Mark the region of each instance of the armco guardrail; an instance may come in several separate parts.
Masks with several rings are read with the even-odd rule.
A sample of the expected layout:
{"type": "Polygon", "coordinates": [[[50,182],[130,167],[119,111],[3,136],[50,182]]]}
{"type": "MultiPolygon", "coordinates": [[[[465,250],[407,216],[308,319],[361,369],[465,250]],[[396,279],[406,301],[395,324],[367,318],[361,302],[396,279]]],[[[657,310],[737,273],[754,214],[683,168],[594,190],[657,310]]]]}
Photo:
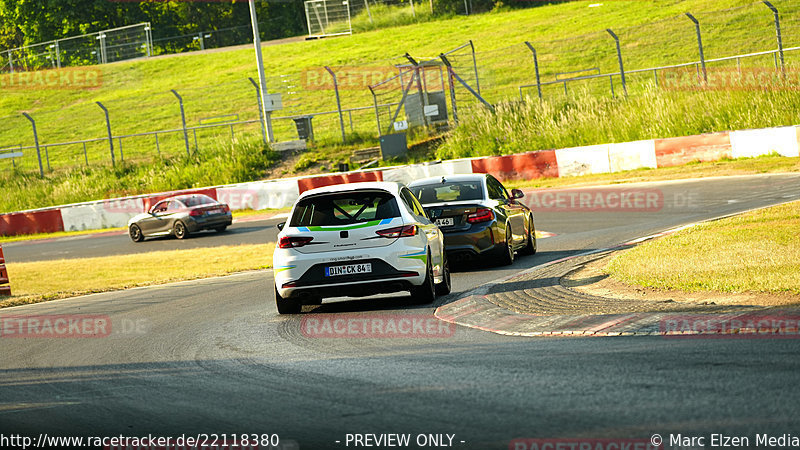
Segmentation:
{"type": "Polygon", "coordinates": [[[10,296],[11,292],[9,282],[9,278],[7,270],[5,266],[5,261],[3,252],[1,244],[0,247],[0,296],[10,296]]]}
{"type": "Polygon", "coordinates": [[[800,125],[773,128],[719,132],[708,134],[586,146],[582,147],[535,151],[519,154],[461,159],[314,176],[261,181],[96,201],[0,215],[0,235],[11,235],[107,228],[126,226],[128,220],[135,215],[145,211],[158,200],[181,193],[202,193],[229,204],[232,210],[251,209],[257,210],[289,207],[305,190],[328,185],[369,181],[392,181],[406,183],[424,177],[450,175],[460,173],[491,173],[503,180],[548,177],[562,177],[681,165],[696,161],[714,161],[726,158],[752,157],[775,152],[784,156],[800,157],[800,125]]]}

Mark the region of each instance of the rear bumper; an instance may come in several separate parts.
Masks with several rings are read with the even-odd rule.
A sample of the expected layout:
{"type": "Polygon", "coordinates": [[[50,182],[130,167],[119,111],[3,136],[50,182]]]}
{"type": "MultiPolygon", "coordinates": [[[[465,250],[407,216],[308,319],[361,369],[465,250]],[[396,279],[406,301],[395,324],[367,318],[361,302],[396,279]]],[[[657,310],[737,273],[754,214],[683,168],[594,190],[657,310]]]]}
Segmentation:
{"type": "Polygon", "coordinates": [[[476,259],[482,255],[493,252],[498,246],[498,241],[502,239],[498,237],[499,234],[495,227],[495,223],[493,222],[481,228],[473,228],[468,231],[460,232],[443,232],[444,238],[445,250],[450,261],[456,261],[468,259],[476,259]]]}
{"type": "Polygon", "coordinates": [[[388,246],[381,247],[331,252],[302,254],[293,249],[284,249],[276,248],[273,258],[274,264],[273,272],[275,285],[280,295],[285,298],[318,297],[338,297],[343,296],[360,297],[383,293],[406,291],[423,283],[427,261],[425,254],[426,247],[417,247],[418,239],[403,238],[388,246]],[[364,274],[343,275],[330,277],[325,275],[325,266],[359,264],[369,262],[372,266],[372,272],[364,274]]]}
{"type": "Polygon", "coordinates": [[[228,226],[232,224],[232,214],[226,213],[228,214],[208,217],[193,218],[185,221],[188,231],[193,232],[208,229],[212,229],[224,226],[228,226]]]}
{"type": "Polygon", "coordinates": [[[405,291],[409,291],[415,286],[407,279],[387,279],[385,280],[374,281],[352,284],[340,284],[325,286],[317,286],[292,290],[288,297],[284,296],[282,297],[302,300],[306,299],[338,297],[362,297],[385,293],[391,293],[405,291]]]}

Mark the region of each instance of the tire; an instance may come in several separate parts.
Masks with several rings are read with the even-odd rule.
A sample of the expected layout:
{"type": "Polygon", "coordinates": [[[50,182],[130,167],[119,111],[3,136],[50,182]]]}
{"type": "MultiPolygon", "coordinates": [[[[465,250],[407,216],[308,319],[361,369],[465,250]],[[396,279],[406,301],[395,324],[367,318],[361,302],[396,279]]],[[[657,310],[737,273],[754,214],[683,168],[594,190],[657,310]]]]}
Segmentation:
{"type": "Polygon", "coordinates": [[[451,292],[451,277],[448,259],[447,258],[446,253],[443,252],[443,281],[435,285],[435,291],[436,295],[440,296],[447,295],[451,292]]]}
{"type": "Polygon", "coordinates": [[[145,239],[144,238],[143,234],[140,228],[137,224],[131,224],[129,228],[129,236],[133,242],[141,242],[145,239]]]}
{"type": "Polygon", "coordinates": [[[535,227],[532,215],[529,219],[529,226],[526,246],[522,249],[521,253],[527,255],[532,255],[536,254],[537,250],[537,241],[535,233],[535,227]]]}
{"type": "Polygon", "coordinates": [[[302,307],[301,303],[295,300],[289,299],[285,299],[281,297],[276,286],[275,289],[275,294],[276,306],[278,313],[282,315],[293,314],[300,314],[302,307]]]}
{"type": "Polygon", "coordinates": [[[414,302],[420,304],[428,304],[433,302],[436,297],[436,288],[434,283],[433,268],[431,262],[430,252],[428,255],[426,267],[426,276],[422,285],[413,287],[411,291],[411,295],[414,302]]]}
{"type": "Polygon", "coordinates": [[[215,228],[215,231],[219,233],[220,233],[224,232],[227,228],[227,226],[222,226],[215,228]]]}
{"type": "Polygon", "coordinates": [[[182,221],[176,221],[173,227],[173,233],[177,239],[184,239],[188,237],[189,233],[185,225],[182,221]]]}
{"type": "Polygon", "coordinates": [[[501,247],[500,260],[499,262],[501,266],[505,266],[513,264],[514,260],[514,251],[513,246],[511,242],[512,230],[509,223],[506,227],[506,231],[505,244],[501,247]]]}

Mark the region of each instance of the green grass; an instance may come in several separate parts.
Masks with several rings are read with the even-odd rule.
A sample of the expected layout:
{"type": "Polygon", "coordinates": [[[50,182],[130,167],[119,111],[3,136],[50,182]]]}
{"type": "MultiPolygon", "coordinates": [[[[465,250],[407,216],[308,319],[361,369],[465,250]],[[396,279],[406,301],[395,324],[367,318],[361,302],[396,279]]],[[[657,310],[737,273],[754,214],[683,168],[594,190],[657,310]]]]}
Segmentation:
{"type": "Polygon", "coordinates": [[[0,308],[106,291],[223,275],[238,272],[272,267],[274,244],[228,246],[209,248],[162,251],[105,257],[19,263],[9,263],[7,267],[13,296],[0,300],[0,308]],[[196,263],[203,260],[203,264],[196,263]]]}
{"type": "Polygon", "coordinates": [[[662,289],[677,289],[691,292],[704,291],[777,293],[800,294],[800,201],[786,204],[700,225],[663,238],[642,244],[612,259],[606,270],[615,278],[626,283],[662,289]]]}
{"type": "MultiPolygon", "coordinates": [[[[478,53],[478,72],[482,93],[491,103],[520,96],[516,87],[533,81],[531,52],[521,43],[526,39],[536,45],[543,82],[555,80],[556,73],[598,67],[603,73],[618,70],[612,41],[604,29],[613,28],[620,37],[627,70],[697,59],[692,25],[681,13],[692,10],[703,25],[706,58],[774,48],[771,16],[765,6],[737,0],[659,0],[603,3],[601,7],[588,7],[592,2],[569,2],[428,21],[426,4],[420,4],[412,24],[384,29],[384,24],[404,23],[404,8],[387,10],[383,18],[375,11],[376,29],[351,36],[263,46],[269,89],[282,93],[284,108],[273,117],[335,110],[336,104],[332,89],[309,86],[308,71],[316,75],[326,64],[341,72],[355,66],[362,75],[406,61],[401,55],[408,51],[417,58],[432,57],[472,40],[478,53]],[[725,12],[711,12],[740,5],[748,5],[725,12]]],[[[498,120],[470,107],[476,103],[463,88],[456,89],[462,126],[436,155],[431,148],[412,154],[413,161],[452,155],[491,154],[650,137],[751,126],[784,125],[797,122],[796,92],[699,93],[678,91],[652,92],[652,74],[628,75],[630,101],[609,101],[608,79],[573,84],[566,99],[558,86],[545,87],[548,104],[541,113],[538,105],[506,105],[499,108],[498,120]],[[658,101],[656,118],[648,101],[658,101]],[[583,91],[598,98],[577,98],[583,91]]],[[[252,48],[168,56],[99,66],[103,84],[91,89],[39,89],[5,90],[0,97],[0,147],[32,144],[31,126],[19,113],[27,110],[36,120],[41,144],[106,136],[104,116],[94,101],[101,101],[109,108],[114,135],[179,128],[181,122],[177,99],[168,90],[175,89],[183,96],[188,126],[198,125],[202,119],[236,113],[241,120],[258,118],[255,90],[246,77],[255,77],[252,48]]],[[[208,165],[185,160],[183,134],[160,134],[160,160],[153,135],[114,141],[118,162],[123,152],[128,163],[115,170],[105,168],[110,161],[108,141],[87,143],[88,168],[61,174],[59,168],[85,166],[83,145],[49,148],[42,156],[56,170],[42,183],[27,175],[39,170],[33,150],[26,150],[17,174],[10,175],[11,160],[0,160],[1,212],[153,190],[162,190],[255,179],[262,171],[226,161],[208,165]]],[[[344,117],[350,142],[341,145],[338,115],[319,115],[314,118],[316,145],[298,167],[331,169],[338,162],[346,161],[353,148],[378,145],[375,110],[363,110],[344,117]]],[[[800,45],[800,15],[796,4],[775,2],[782,11],[784,46],[800,45]]],[[[229,127],[197,131],[197,155],[217,155],[222,142],[229,139],[229,127]]],[[[381,77],[341,89],[343,108],[371,106],[373,99],[366,86],[381,77]]],[[[257,158],[260,153],[258,124],[235,127],[236,138],[257,158]]],[[[449,56],[459,74],[476,87],[468,48],[449,56]]],[[[293,121],[276,118],[273,124],[278,141],[296,138],[293,121]]],[[[378,90],[378,102],[398,102],[399,89],[378,90]]],[[[743,66],[771,67],[772,60],[766,57],[742,61],[743,66]]],[[[409,141],[414,144],[427,140],[426,133],[416,132],[409,141]]],[[[356,30],[366,29],[363,15],[356,17],[356,30]]],[[[790,67],[797,67],[795,53],[786,53],[790,67]]],[[[388,112],[381,110],[382,127],[389,126],[388,112]]],[[[435,89],[438,72],[428,80],[435,89]]],[[[195,148],[195,135],[190,133],[190,145],[195,148]]],[[[618,80],[614,80],[617,94],[622,91],[618,80]]]]}
{"type": "Polygon", "coordinates": [[[365,8],[352,18],[351,22],[352,28],[354,33],[369,31],[386,29],[386,28],[427,22],[436,19],[440,20],[444,17],[432,15],[428,6],[426,3],[417,3],[412,13],[411,6],[393,6],[381,4],[376,4],[370,5],[369,13],[365,8]]]}
{"type": "Polygon", "coordinates": [[[473,108],[456,129],[449,133],[445,142],[436,152],[437,157],[445,159],[474,156],[510,154],[538,150],[699,134],[717,131],[755,128],[796,124],[800,115],[800,90],[790,90],[757,92],[747,91],[724,92],[712,91],[666,92],[652,86],[635,96],[614,99],[594,96],[584,92],[570,100],[542,101],[505,101],[497,105],[494,113],[483,107],[473,108]]]}

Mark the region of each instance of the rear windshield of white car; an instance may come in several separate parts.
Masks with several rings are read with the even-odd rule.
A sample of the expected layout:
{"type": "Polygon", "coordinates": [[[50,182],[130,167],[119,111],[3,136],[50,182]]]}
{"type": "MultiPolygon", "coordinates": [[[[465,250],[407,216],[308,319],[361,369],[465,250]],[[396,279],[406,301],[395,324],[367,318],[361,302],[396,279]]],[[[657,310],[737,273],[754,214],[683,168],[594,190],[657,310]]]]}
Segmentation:
{"type": "Polygon", "coordinates": [[[409,188],[422,204],[427,204],[445,202],[479,200],[483,198],[483,191],[481,181],[476,180],[474,181],[450,182],[413,186],[409,188]]]}
{"type": "Polygon", "coordinates": [[[383,191],[353,191],[355,192],[338,193],[315,195],[302,199],[297,205],[290,221],[290,227],[315,226],[328,226],[345,225],[399,217],[400,213],[395,197],[390,193],[383,191]]]}
{"type": "Polygon", "coordinates": [[[210,197],[205,195],[192,195],[194,196],[181,198],[182,203],[184,203],[187,207],[191,207],[208,204],[216,203],[216,201],[210,197]]]}

